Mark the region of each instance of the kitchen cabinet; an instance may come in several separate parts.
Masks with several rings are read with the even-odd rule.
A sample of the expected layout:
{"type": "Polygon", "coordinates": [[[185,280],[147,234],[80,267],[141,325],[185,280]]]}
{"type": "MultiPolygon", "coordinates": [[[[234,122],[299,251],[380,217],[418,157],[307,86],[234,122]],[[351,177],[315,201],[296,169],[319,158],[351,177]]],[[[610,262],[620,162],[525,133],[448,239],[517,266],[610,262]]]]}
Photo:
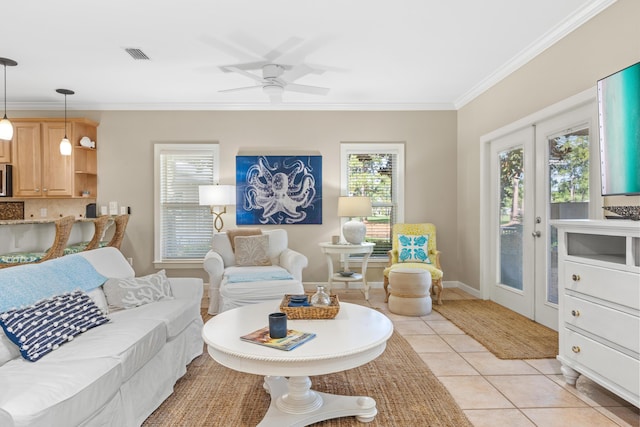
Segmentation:
{"type": "Polygon", "coordinates": [[[560,220],[551,223],[558,228],[559,326],[559,354],[557,358],[562,364],[561,370],[568,384],[574,384],[580,374],[584,375],[635,405],[640,406],[640,223],[627,220],[592,221],[584,220],[560,220]]]}
{"type": "Polygon", "coordinates": [[[11,141],[0,140],[0,163],[11,163],[11,141]]]}
{"type": "Polygon", "coordinates": [[[94,199],[97,197],[97,156],[96,149],[79,146],[81,138],[86,137],[96,142],[98,124],[86,119],[75,118],[67,120],[66,133],[73,147],[72,156],[60,155],[59,144],[65,134],[65,123],[63,119],[14,119],[14,137],[12,141],[12,163],[14,167],[14,198],[63,198],[82,197],[84,192],[94,199]]]}

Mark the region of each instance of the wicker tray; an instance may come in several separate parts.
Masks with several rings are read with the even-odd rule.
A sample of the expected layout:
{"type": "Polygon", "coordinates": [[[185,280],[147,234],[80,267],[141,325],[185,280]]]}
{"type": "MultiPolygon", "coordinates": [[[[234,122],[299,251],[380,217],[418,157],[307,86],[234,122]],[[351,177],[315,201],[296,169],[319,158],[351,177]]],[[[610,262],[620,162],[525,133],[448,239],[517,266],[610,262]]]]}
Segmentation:
{"type": "MultiPolygon", "coordinates": [[[[286,313],[288,319],[331,319],[335,318],[339,311],[339,301],[337,295],[330,295],[331,302],[329,306],[321,307],[307,306],[309,307],[289,307],[290,295],[286,293],[280,305],[280,311],[286,313]]],[[[309,299],[313,293],[307,293],[309,299]]]]}

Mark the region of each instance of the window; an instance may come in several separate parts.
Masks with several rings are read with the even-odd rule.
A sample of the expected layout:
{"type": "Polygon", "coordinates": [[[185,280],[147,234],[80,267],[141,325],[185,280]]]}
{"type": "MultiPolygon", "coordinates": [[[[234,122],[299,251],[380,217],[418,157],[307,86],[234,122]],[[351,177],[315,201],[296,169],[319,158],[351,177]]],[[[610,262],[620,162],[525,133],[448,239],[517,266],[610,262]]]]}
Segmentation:
{"type": "Polygon", "coordinates": [[[219,161],[219,149],[217,144],[173,144],[157,143],[154,147],[155,181],[155,239],[154,250],[155,262],[178,262],[186,260],[201,260],[210,248],[211,237],[213,232],[213,223],[209,206],[199,206],[199,186],[214,184],[218,181],[219,161]]]}
{"type": "Polygon", "coordinates": [[[351,196],[370,196],[372,203],[372,215],[364,220],[367,227],[366,241],[376,243],[372,257],[380,257],[387,258],[387,253],[391,248],[391,229],[394,223],[404,221],[403,204],[404,182],[404,143],[341,143],[342,183],[341,194],[351,196]]]}

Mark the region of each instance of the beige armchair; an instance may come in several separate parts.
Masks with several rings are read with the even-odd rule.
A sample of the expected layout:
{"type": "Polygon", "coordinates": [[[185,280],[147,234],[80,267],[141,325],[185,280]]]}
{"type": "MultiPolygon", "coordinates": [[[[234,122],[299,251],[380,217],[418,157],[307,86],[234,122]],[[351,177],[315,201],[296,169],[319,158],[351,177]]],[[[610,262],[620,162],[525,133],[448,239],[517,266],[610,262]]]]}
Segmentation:
{"type": "Polygon", "coordinates": [[[392,248],[389,252],[389,262],[383,273],[384,279],[383,283],[386,295],[385,302],[388,301],[389,293],[388,289],[389,283],[389,273],[397,268],[416,268],[426,270],[431,274],[432,280],[431,293],[436,296],[437,304],[442,304],[441,298],[443,289],[442,282],[443,272],[440,263],[440,254],[436,246],[436,228],[434,224],[429,223],[407,224],[401,223],[393,225],[392,232],[392,248]]]}

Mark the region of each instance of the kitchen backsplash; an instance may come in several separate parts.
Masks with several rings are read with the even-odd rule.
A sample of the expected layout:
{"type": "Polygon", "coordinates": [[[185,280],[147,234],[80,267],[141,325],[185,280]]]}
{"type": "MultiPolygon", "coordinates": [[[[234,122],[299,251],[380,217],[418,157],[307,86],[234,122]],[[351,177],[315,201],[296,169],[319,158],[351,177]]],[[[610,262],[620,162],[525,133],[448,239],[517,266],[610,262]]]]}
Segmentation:
{"type": "Polygon", "coordinates": [[[77,199],[26,199],[18,201],[14,200],[6,201],[0,201],[0,216],[4,219],[40,219],[45,218],[54,219],[69,215],[73,215],[77,217],[84,217],[87,204],[95,202],[95,199],[89,198],[79,198],[77,199]],[[19,217],[22,205],[23,203],[23,217],[19,217]]]}

